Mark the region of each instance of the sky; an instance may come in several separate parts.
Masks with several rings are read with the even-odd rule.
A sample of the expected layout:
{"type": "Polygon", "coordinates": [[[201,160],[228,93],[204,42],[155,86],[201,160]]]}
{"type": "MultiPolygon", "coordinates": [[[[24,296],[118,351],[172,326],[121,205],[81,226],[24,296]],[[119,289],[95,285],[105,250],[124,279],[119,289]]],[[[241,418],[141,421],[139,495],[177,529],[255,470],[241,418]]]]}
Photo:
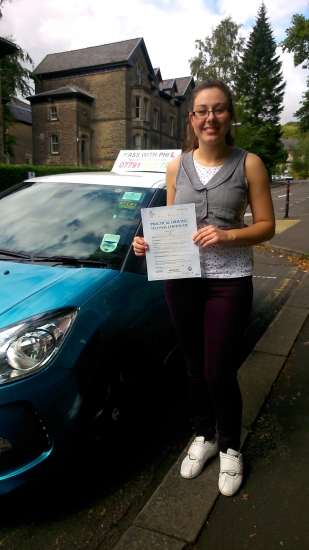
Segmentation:
{"type": "MultiPolygon", "coordinates": [[[[230,16],[234,22],[242,25],[240,33],[247,38],[252,30],[262,0],[170,0],[7,0],[3,6],[3,17],[0,21],[0,36],[13,39],[24,51],[28,52],[36,66],[49,54],[84,48],[136,38],[143,38],[153,67],[160,68],[163,80],[178,77],[190,76],[189,59],[197,55],[195,40],[200,39],[204,40],[220,22],[224,18],[230,16]]],[[[278,47],[278,54],[283,62],[282,69],[286,85],[284,101],[284,108],[281,119],[282,124],[294,120],[293,113],[299,108],[302,94],[306,90],[309,71],[298,67],[294,68],[293,54],[285,53],[278,47]]],[[[290,26],[293,14],[301,14],[309,19],[309,9],[308,0],[265,0],[268,18],[277,44],[286,37],[285,30],[290,26]]]]}

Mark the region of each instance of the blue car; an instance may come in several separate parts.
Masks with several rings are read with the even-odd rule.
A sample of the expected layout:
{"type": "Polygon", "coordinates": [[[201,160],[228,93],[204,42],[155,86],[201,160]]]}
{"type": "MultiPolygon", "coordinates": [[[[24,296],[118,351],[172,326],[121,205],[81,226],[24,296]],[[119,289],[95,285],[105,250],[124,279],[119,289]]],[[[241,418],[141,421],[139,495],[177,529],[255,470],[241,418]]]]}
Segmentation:
{"type": "Polygon", "coordinates": [[[104,442],[109,429],[117,424],[130,410],[139,389],[152,384],[169,366],[178,354],[178,342],[171,322],[164,295],[163,281],[148,282],[145,258],[136,257],[131,246],[134,235],[142,235],[141,208],[162,206],[166,204],[165,173],[120,173],[111,172],[69,174],[32,178],[4,192],[0,196],[0,420],[0,495],[5,494],[57,466],[74,446],[77,430],[83,429],[89,439],[100,437],[104,442]]]}

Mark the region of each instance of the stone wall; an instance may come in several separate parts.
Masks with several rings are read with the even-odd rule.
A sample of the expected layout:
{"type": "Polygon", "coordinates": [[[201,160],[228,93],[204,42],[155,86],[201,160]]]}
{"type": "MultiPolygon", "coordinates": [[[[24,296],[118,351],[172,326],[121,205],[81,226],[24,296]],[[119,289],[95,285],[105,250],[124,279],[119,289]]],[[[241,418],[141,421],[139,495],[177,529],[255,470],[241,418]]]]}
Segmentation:
{"type": "Polygon", "coordinates": [[[22,123],[17,121],[9,126],[9,134],[13,136],[17,139],[16,143],[12,147],[14,153],[14,157],[10,157],[9,162],[14,165],[19,164],[32,164],[33,159],[32,138],[32,129],[31,124],[22,123]]]}

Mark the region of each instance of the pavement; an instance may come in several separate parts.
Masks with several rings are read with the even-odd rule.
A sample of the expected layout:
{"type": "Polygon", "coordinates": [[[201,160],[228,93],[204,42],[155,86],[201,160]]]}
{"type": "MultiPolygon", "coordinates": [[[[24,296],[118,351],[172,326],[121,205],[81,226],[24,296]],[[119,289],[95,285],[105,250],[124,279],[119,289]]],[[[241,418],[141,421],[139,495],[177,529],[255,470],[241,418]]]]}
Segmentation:
{"type": "MultiPolygon", "coordinates": [[[[245,470],[244,483],[238,494],[230,498],[220,495],[218,488],[219,457],[210,461],[199,476],[191,480],[185,480],[180,475],[180,466],[188,447],[184,451],[114,548],[116,550],[239,550],[243,548],[270,550],[284,547],[290,550],[309,550],[309,525],[307,519],[309,451],[309,379],[308,367],[309,345],[309,272],[307,272],[296,289],[243,363],[239,371],[239,381],[243,398],[242,443],[245,459],[245,470]],[[249,470],[246,475],[246,451],[248,455],[249,470]],[[253,457],[255,452],[259,459],[255,465],[253,457]]],[[[269,249],[295,256],[309,258],[309,216],[301,216],[297,221],[289,219],[277,220],[277,232],[272,241],[264,244],[269,249]]]]}

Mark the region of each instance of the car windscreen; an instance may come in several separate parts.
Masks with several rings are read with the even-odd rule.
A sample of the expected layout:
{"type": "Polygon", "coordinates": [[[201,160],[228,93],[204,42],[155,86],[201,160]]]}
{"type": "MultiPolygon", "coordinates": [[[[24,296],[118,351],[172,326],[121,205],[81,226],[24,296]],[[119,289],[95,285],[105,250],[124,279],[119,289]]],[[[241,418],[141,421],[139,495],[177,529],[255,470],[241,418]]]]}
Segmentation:
{"type": "Polygon", "coordinates": [[[45,257],[68,256],[80,259],[104,261],[108,267],[119,269],[127,252],[140,220],[140,210],[149,204],[153,190],[140,188],[103,185],[39,182],[27,184],[0,199],[0,249],[27,255],[32,258],[40,256],[45,257]]]}

